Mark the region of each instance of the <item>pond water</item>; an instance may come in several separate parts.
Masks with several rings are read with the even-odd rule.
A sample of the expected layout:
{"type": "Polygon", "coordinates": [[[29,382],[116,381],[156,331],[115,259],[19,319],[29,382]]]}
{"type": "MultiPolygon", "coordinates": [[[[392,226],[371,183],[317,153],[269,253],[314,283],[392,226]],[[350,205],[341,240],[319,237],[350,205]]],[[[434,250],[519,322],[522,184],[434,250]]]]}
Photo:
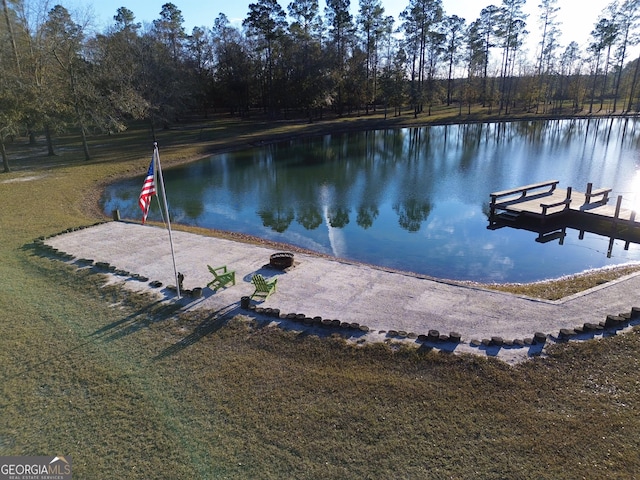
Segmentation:
{"type": "MultiPolygon", "coordinates": [[[[561,181],[558,187],[584,191],[589,181],[597,188],[611,187],[613,203],[622,194],[624,208],[632,208],[640,188],[639,121],[628,119],[569,120],[487,123],[381,130],[294,140],[218,155],[183,166],[163,170],[172,222],[249,234],[294,245],[339,257],[442,278],[486,282],[530,282],[617,264],[640,261],[640,248],[634,243],[625,251],[623,242],[616,241],[608,259],[608,238],[586,233],[581,240],[578,231],[568,231],[563,242],[537,243],[537,233],[508,228],[488,230],[488,208],[491,192],[554,179],[561,181]]],[[[140,177],[112,185],[105,192],[102,207],[107,214],[118,208],[123,219],[141,220],[137,199],[149,160],[140,164],[140,177]]],[[[155,200],[149,214],[149,220],[162,220],[155,200]]]]}

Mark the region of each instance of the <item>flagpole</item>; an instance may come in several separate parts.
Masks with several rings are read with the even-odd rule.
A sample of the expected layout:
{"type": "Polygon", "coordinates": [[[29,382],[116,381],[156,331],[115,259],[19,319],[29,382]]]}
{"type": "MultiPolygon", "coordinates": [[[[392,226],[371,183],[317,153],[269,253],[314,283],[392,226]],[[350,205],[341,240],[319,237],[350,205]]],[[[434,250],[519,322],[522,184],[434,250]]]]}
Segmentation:
{"type": "Polygon", "coordinates": [[[166,215],[166,221],[169,234],[170,243],[175,277],[177,293],[178,299],[182,298],[181,297],[179,277],[176,265],[173,241],[167,201],[166,196],[165,187],[162,172],[157,144],[157,142],[154,142],[154,157],[157,164],[157,170],[161,186],[162,186],[162,194],[166,215]]]}

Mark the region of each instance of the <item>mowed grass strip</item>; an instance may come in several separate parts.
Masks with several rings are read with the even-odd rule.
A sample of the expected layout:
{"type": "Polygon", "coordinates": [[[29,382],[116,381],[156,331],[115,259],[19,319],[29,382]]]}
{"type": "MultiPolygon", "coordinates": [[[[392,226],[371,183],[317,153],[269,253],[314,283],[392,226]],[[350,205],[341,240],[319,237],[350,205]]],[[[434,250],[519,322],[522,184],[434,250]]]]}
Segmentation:
{"type": "MultiPolygon", "coordinates": [[[[0,337],[0,455],[72,455],[76,478],[497,478],[591,478],[632,478],[640,469],[639,377],[640,339],[637,330],[609,338],[552,347],[548,355],[513,367],[488,358],[453,355],[390,344],[354,347],[337,338],[325,339],[257,324],[249,317],[224,318],[213,312],[182,313],[147,296],[135,295],[105,284],[101,276],[44,256],[32,242],[34,238],[102,220],[91,203],[100,184],[123,175],[143,176],[151,152],[141,147],[139,158],[130,153],[131,145],[147,140],[143,130],[116,137],[94,139],[100,150],[97,160],[85,162],[70,154],[52,160],[37,156],[17,164],[16,172],[0,176],[0,308],[3,333],[0,337]]],[[[216,148],[226,148],[218,132],[226,130],[224,121],[201,125],[198,136],[216,139],[216,148]]],[[[167,163],[185,160],[185,154],[162,154],[167,163]]],[[[255,138],[269,134],[259,125],[245,134],[255,138]]],[[[191,150],[194,157],[211,147],[200,143],[191,150]]],[[[181,144],[181,132],[175,131],[172,143],[181,144]]]]}

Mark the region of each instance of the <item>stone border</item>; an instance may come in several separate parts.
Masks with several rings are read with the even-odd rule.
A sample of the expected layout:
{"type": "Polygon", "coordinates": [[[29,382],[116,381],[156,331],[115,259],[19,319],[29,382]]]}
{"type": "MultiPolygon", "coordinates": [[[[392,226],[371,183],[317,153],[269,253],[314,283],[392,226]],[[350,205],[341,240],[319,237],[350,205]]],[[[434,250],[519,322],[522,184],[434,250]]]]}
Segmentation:
{"type": "MultiPolygon", "coordinates": [[[[245,305],[245,296],[240,301],[240,307],[257,315],[300,324],[309,328],[315,327],[359,335],[374,334],[383,335],[384,339],[402,341],[411,340],[416,343],[427,345],[452,351],[460,344],[467,344],[473,348],[497,351],[506,348],[520,348],[538,346],[537,355],[541,354],[543,347],[549,342],[562,343],[572,340],[588,341],[599,335],[613,335],[622,330],[640,323],[640,306],[632,306],[630,311],[616,314],[607,314],[605,319],[596,324],[588,323],[578,326],[561,328],[557,334],[552,333],[536,332],[530,337],[519,339],[505,339],[499,335],[489,338],[464,340],[458,332],[442,333],[435,329],[430,329],[425,333],[421,333],[392,330],[372,330],[368,326],[336,319],[326,319],[319,316],[309,317],[301,313],[282,313],[278,308],[265,308],[251,304],[250,299],[245,305]]],[[[75,257],[45,243],[46,239],[110,222],[102,221],[86,226],[69,228],[53,235],[37,237],[32,244],[40,254],[62,261],[74,264],[80,268],[91,268],[98,273],[110,274],[114,276],[125,277],[147,284],[152,289],[163,287],[163,283],[119,268],[106,262],[96,262],[91,259],[75,257]]],[[[203,296],[203,287],[196,287],[190,290],[181,290],[185,297],[196,299],[203,296]]],[[[169,292],[177,292],[176,285],[168,285],[164,288],[169,292]]]]}

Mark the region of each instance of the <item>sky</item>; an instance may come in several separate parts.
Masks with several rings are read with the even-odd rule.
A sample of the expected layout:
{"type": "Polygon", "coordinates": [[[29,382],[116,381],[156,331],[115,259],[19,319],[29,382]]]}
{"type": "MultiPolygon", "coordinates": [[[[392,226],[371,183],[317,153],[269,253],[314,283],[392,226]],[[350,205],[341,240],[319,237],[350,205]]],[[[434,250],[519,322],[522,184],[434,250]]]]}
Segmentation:
{"type": "MultiPolygon", "coordinates": [[[[92,13],[99,31],[113,23],[113,17],[120,6],[124,6],[133,12],[138,22],[148,23],[158,18],[163,4],[170,1],[181,11],[185,21],[184,25],[188,34],[196,26],[210,28],[220,13],[224,13],[232,23],[239,26],[249,11],[249,4],[258,0],[118,0],[114,1],[94,0],[58,0],[71,12],[92,13]]],[[[571,41],[576,41],[582,48],[586,47],[590,36],[598,17],[611,0],[558,0],[557,5],[560,9],[557,15],[557,21],[561,22],[560,28],[562,35],[559,40],[563,48],[571,41]]],[[[447,15],[456,15],[466,19],[468,24],[477,19],[481,10],[491,4],[500,6],[503,0],[442,0],[443,7],[447,15]]],[[[528,0],[523,10],[529,15],[527,22],[527,29],[530,33],[527,47],[533,55],[540,38],[540,27],[538,21],[540,10],[538,6],[541,0],[528,0]]],[[[400,14],[409,4],[409,0],[381,0],[386,15],[391,15],[398,20],[400,14]]],[[[358,0],[351,0],[351,8],[355,18],[358,8],[358,0]]],[[[285,12],[291,0],[278,0],[285,12]]],[[[324,1],[320,0],[321,12],[324,13],[324,1]]]]}

